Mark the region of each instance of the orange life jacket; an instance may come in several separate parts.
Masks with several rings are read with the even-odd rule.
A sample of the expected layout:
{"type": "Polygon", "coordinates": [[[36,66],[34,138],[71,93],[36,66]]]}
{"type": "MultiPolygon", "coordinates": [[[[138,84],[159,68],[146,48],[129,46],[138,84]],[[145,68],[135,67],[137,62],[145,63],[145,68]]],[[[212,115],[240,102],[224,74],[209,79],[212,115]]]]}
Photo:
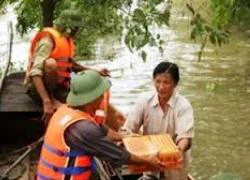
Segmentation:
{"type": "Polygon", "coordinates": [[[96,110],[95,117],[94,117],[96,122],[100,124],[105,123],[106,121],[107,116],[108,112],[109,101],[110,95],[110,93],[111,92],[107,91],[103,94],[104,96],[99,109],[96,110]]]}
{"type": "Polygon", "coordinates": [[[45,135],[44,142],[41,152],[40,160],[38,165],[37,174],[37,179],[42,180],[48,180],[57,179],[61,180],[68,176],[72,180],[88,180],[92,174],[91,170],[93,166],[93,160],[91,156],[85,154],[85,152],[71,151],[65,141],[64,137],[64,133],[67,128],[74,123],[81,120],[88,120],[95,122],[94,118],[87,113],[82,111],[76,110],[70,108],[63,104],[56,112],[53,116],[51,120],[45,135]]]}
{"type": "Polygon", "coordinates": [[[54,28],[44,28],[42,31],[38,32],[32,41],[30,51],[29,63],[28,64],[26,76],[27,77],[30,70],[33,65],[34,61],[34,56],[36,45],[42,38],[47,37],[51,37],[54,43],[54,47],[52,52],[49,56],[48,58],[52,58],[56,60],[58,68],[57,72],[58,78],[58,84],[68,88],[69,86],[70,76],[72,65],[71,59],[74,57],[75,53],[75,46],[72,38],[67,38],[62,35],[54,28]]]}

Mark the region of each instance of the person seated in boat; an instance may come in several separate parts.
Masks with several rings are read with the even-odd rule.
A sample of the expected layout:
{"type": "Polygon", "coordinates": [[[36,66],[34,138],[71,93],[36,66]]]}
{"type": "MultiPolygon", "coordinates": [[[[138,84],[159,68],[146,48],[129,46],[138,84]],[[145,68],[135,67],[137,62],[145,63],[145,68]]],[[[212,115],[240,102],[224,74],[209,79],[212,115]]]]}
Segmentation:
{"type": "MultiPolygon", "coordinates": [[[[24,82],[24,83],[28,88],[28,94],[35,100],[43,105],[44,114],[44,118],[47,119],[53,114],[55,109],[63,103],[64,103],[66,98],[69,91],[69,86],[72,73],[70,72],[77,72],[89,69],[91,68],[80,64],[73,60],[75,53],[75,45],[73,39],[77,33],[80,27],[83,27],[82,16],[78,12],[71,9],[69,9],[61,12],[60,16],[56,19],[54,23],[55,27],[48,27],[43,29],[36,34],[31,44],[29,61],[24,82]]],[[[110,75],[108,69],[104,68],[96,71],[105,77],[110,75]]]]}
{"type": "Polygon", "coordinates": [[[179,80],[179,70],[178,66],[174,63],[163,61],[157,65],[153,71],[153,83],[156,90],[147,94],[139,99],[129,113],[127,120],[124,125],[123,130],[134,133],[138,133],[141,128],[144,135],[168,133],[176,144],[180,151],[182,156],[180,160],[181,170],[169,170],[163,173],[156,173],[152,172],[144,173],[144,179],[147,179],[147,176],[155,176],[159,178],[160,175],[163,180],[165,178],[169,180],[182,180],[187,179],[187,167],[190,154],[191,141],[194,136],[194,124],[193,109],[189,101],[182,95],[177,92],[176,88],[178,84],[179,80]]]}
{"type": "Polygon", "coordinates": [[[122,139],[121,134],[110,129],[102,122],[94,118],[96,110],[98,109],[104,97],[104,93],[109,90],[111,84],[107,78],[92,70],[88,70],[83,72],[80,72],[72,78],[70,92],[67,97],[66,104],[59,107],[49,122],[47,130],[44,137],[44,141],[41,152],[40,159],[37,170],[37,179],[67,179],[82,179],[86,180],[90,179],[91,174],[94,167],[93,160],[93,156],[95,156],[102,160],[109,162],[114,166],[120,166],[123,164],[147,164],[156,168],[161,168],[161,163],[156,155],[144,157],[139,157],[116,145],[114,142],[122,139]]]}

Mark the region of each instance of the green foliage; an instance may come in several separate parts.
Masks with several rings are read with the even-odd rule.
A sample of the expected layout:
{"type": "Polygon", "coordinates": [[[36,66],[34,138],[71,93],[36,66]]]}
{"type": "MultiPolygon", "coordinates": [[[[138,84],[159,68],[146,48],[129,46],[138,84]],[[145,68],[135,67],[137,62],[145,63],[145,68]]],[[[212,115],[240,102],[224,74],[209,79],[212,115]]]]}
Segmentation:
{"type": "MultiPolygon", "coordinates": [[[[201,59],[202,53],[205,46],[208,40],[212,44],[216,46],[221,46],[224,44],[229,42],[229,38],[230,34],[229,30],[231,26],[236,25],[238,27],[244,24],[248,29],[250,26],[250,0],[210,0],[206,2],[208,2],[210,10],[203,10],[210,13],[206,16],[199,14],[200,9],[195,9],[191,4],[187,4],[187,9],[191,12],[192,18],[190,23],[192,28],[190,36],[192,40],[200,42],[201,46],[199,54],[199,59],[201,59]]],[[[201,8],[203,7],[198,7],[201,8]]]]}
{"type": "Polygon", "coordinates": [[[235,23],[237,24],[240,22],[247,20],[250,16],[249,17],[250,7],[250,1],[248,0],[210,0],[209,3],[210,7],[214,13],[213,12],[213,16],[212,21],[215,26],[219,27],[228,26],[235,23]]]}
{"type": "Polygon", "coordinates": [[[0,0],[0,15],[4,14],[6,11],[6,7],[9,3],[13,3],[18,1],[16,0],[0,0]]]}
{"type": "Polygon", "coordinates": [[[89,34],[86,30],[82,30],[77,36],[76,38],[77,40],[77,56],[82,56],[86,58],[87,59],[88,59],[92,58],[93,54],[93,50],[95,50],[94,44],[97,39],[98,36],[93,34],[89,35],[87,34],[89,34]]]}
{"type": "MultiPolygon", "coordinates": [[[[46,8],[42,8],[44,4],[54,4],[52,16],[52,19],[56,18],[62,10],[71,8],[80,12],[82,15],[84,26],[78,36],[77,40],[78,50],[77,54],[90,56],[94,50],[94,44],[98,38],[108,35],[118,36],[121,40],[123,38],[125,43],[131,52],[140,51],[144,61],[147,57],[142,50],[146,45],[157,46],[160,52],[163,53],[161,36],[158,34],[156,35],[151,32],[150,27],[155,25],[162,26],[168,26],[170,15],[169,9],[159,11],[157,7],[167,1],[163,0],[138,0],[136,6],[133,0],[0,0],[0,8],[3,10],[6,4],[14,4],[18,19],[17,29],[22,34],[26,33],[31,29],[44,27],[43,18],[49,18],[44,16],[46,8]]],[[[195,9],[191,4],[187,4],[187,8],[191,12],[192,18],[190,22],[192,28],[190,36],[192,40],[200,42],[201,46],[199,54],[199,59],[201,58],[203,50],[209,40],[212,45],[221,46],[229,41],[229,27],[234,24],[241,25],[242,23],[250,26],[250,0],[209,0],[208,3],[211,11],[206,18],[199,13],[199,9],[195,9]]]]}
{"type": "Polygon", "coordinates": [[[211,25],[204,19],[202,17],[199,13],[195,11],[193,7],[191,5],[187,4],[187,7],[190,12],[191,12],[192,16],[190,23],[191,27],[192,27],[190,35],[191,40],[197,41],[196,40],[201,43],[201,47],[199,52],[198,55],[198,59],[200,60],[202,56],[203,51],[206,45],[208,38],[210,42],[211,43],[216,46],[221,46],[224,44],[229,42],[229,36],[230,32],[225,28],[223,28],[220,26],[213,26],[211,25]]]}
{"type": "MultiPolygon", "coordinates": [[[[149,27],[156,24],[160,26],[168,25],[170,15],[170,11],[159,12],[155,7],[165,0],[150,0],[146,1],[142,0],[138,2],[137,6],[134,5],[132,0],[56,0],[7,0],[5,1],[11,4],[15,4],[18,17],[17,29],[22,34],[26,33],[31,29],[43,27],[43,18],[48,18],[43,16],[46,9],[42,9],[42,5],[51,3],[56,4],[52,14],[54,20],[59,15],[62,10],[67,9],[71,9],[79,11],[81,14],[84,22],[84,26],[78,35],[77,42],[79,55],[90,55],[94,49],[94,44],[98,38],[111,34],[115,36],[121,37],[125,36],[125,43],[131,51],[137,51],[141,49],[147,44],[161,47],[162,42],[159,37],[158,39],[150,32],[149,27]]],[[[143,60],[146,60],[146,56],[142,55],[143,60]]]]}
{"type": "MultiPolygon", "coordinates": [[[[160,12],[156,8],[156,6],[164,2],[160,0],[150,0],[148,1],[140,1],[139,6],[131,13],[127,16],[125,16],[125,27],[127,30],[124,41],[127,46],[131,52],[136,51],[143,48],[145,45],[156,46],[159,48],[160,52],[164,51],[163,50],[161,46],[163,44],[163,40],[161,40],[161,36],[158,34],[156,35],[150,32],[149,27],[152,25],[164,26],[168,26],[169,24],[170,11],[168,10],[161,12],[160,12]]],[[[145,51],[141,51],[141,56],[144,62],[146,59],[147,55],[145,51]]]]}
{"type": "Polygon", "coordinates": [[[40,27],[42,26],[42,22],[41,11],[39,7],[40,5],[40,1],[38,0],[24,0],[17,3],[15,9],[16,10],[18,23],[17,24],[17,29],[22,35],[26,33],[29,29],[33,29],[36,27],[40,27]]]}
{"type": "Polygon", "coordinates": [[[169,25],[170,12],[168,11],[162,14],[159,14],[158,16],[157,23],[160,25],[164,24],[169,25]]]}
{"type": "Polygon", "coordinates": [[[206,90],[210,92],[214,92],[216,89],[217,88],[217,84],[214,82],[207,82],[205,88],[206,90]]]}

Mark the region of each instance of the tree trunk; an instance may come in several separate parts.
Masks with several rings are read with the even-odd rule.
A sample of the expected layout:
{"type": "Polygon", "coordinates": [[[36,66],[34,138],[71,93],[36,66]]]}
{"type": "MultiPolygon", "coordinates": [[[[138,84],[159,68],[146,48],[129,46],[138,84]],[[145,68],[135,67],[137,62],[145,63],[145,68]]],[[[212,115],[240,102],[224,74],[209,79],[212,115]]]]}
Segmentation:
{"type": "Polygon", "coordinates": [[[51,27],[53,26],[54,14],[55,7],[56,3],[60,0],[42,0],[40,6],[41,4],[42,10],[43,23],[42,26],[45,27],[51,27]]]}

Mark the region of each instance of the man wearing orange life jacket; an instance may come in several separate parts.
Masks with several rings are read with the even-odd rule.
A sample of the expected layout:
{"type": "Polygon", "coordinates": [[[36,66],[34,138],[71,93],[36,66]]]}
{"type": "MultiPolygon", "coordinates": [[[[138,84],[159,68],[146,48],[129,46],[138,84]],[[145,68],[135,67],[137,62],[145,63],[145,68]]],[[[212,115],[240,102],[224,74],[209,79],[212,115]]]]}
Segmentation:
{"type": "Polygon", "coordinates": [[[124,123],[126,119],[124,115],[115,107],[109,103],[110,93],[108,90],[107,92],[105,92],[103,96],[104,96],[103,100],[100,106],[96,112],[95,116],[95,120],[99,122],[105,123],[107,126],[113,130],[118,132],[124,123]]]}
{"type": "MultiPolygon", "coordinates": [[[[34,99],[40,102],[43,106],[45,119],[49,119],[49,118],[53,113],[55,109],[61,105],[61,102],[65,102],[69,89],[69,85],[71,76],[71,72],[77,72],[85,70],[90,69],[89,67],[81,65],[77,63],[73,60],[75,53],[75,46],[72,38],[75,36],[79,28],[83,26],[82,22],[82,18],[77,12],[70,10],[64,10],[56,20],[54,28],[45,28],[41,31],[37,33],[32,42],[30,50],[30,55],[28,67],[26,72],[25,83],[28,87],[28,94],[34,99]]],[[[106,69],[102,69],[98,71],[101,75],[108,76],[110,72],[106,69]]]]}
{"type": "Polygon", "coordinates": [[[50,121],[45,135],[37,171],[37,180],[47,180],[56,179],[61,180],[65,179],[80,180],[87,180],[91,178],[91,174],[94,169],[93,162],[93,155],[103,160],[109,161],[114,166],[120,166],[123,164],[147,164],[160,169],[161,164],[156,155],[147,157],[139,157],[130,153],[124,149],[116,145],[113,141],[117,141],[122,139],[122,136],[118,133],[110,129],[101,122],[97,122],[94,118],[96,110],[100,107],[104,94],[111,86],[110,82],[95,71],[87,70],[88,71],[81,72],[74,76],[71,82],[70,92],[67,98],[67,105],[62,105],[55,113],[50,121]]]}

